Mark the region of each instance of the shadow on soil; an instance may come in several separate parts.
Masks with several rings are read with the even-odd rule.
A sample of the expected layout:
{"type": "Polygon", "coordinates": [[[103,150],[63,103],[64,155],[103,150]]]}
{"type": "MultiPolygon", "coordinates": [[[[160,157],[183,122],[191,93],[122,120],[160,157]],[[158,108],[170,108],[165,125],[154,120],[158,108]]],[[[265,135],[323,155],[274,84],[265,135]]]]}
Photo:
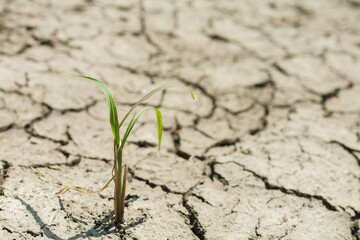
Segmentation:
{"type": "MultiPolygon", "coordinates": [[[[133,228],[146,221],[143,219],[130,223],[126,225],[122,225],[119,227],[115,225],[112,219],[114,212],[112,211],[106,216],[102,219],[98,221],[95,221],[94,226],[87,231],[82,233],[76,234],[75,236],[68,238],[69,240],[82,239],[87,239],[90,237],[98,237],[111,234],[119,234],[121,236],[125,235],[125,231],[129,229],[133,228]]],[[[49,229],[49,228],[42,220],[38,215],[36,211],[27,203],[19,197],[14,197],[18,200],[23,204],[33,217],[36,222],[40,227],[46,237],[50,239],[59,240],[63,239],[49,229]]],[[[73,218],[74,221],[87,225],[87,223],[83,221],[73,218]]],[[[63,207],[60,199],[59,198],[60,207],[64,208],[63,207]]]]}

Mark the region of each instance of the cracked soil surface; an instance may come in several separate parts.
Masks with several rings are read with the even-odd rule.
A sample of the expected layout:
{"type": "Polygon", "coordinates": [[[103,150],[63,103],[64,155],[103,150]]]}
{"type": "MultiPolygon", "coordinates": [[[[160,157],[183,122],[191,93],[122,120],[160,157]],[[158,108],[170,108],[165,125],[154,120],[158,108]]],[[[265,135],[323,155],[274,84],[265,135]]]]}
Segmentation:
{"type": "Polygon", "coordinates": [[[204,0],[189,1],[175,0],[106,1],[86,0],[46,1],[0,0],[0,239],[198,239],[202,240],[243,239],[337,239],[360,240],[360,4],[358,0],[281,1],[269,0],[262,1],[204,0]],[[191,88],[197,97],[195,103],[184,90],[170,89],[148,100],[145,104],[160,107],[164,118],[163,144],[161,153],[156,153],[157,136],[156,123],[153,113],[144,116],[134,129],[124,153],[124,159],[129,167],[125,223],[118,227],[113,224],[113,184],[99,194],[85,195],[73,191],[54,196],[63,186],[72,185],[89,190],[98,190],[110,179],[112,166],[112,136],[108,120],[107,104],[102,92],[93,84],[57,72],[64,71],[91,76],[107,82],[115,95],[121,117],[129,107],[150,90],[165,83],[181,83],[191,88]]]}

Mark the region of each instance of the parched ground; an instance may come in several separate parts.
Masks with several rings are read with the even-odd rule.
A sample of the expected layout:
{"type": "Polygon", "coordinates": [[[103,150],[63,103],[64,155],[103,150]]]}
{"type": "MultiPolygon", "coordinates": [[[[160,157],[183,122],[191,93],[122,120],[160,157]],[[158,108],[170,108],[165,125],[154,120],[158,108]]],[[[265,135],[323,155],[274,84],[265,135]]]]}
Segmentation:
{"type": "Polygon", "coordinates": [[[360,239],[360,2],[356,0],[286,1],[208,0],[72,1],[14,1],[0,0],[0,239],[214,239],[317,239],[360,239]],[[165,128],[161,153],[156,153],[157,135],[155,115],[149,111],[136,126],[123,155],[129,169],[125,223],[119,227],[113,224],[113,184],[99,194],[88,195],[72,192],[54,196],[63,186],[71,185],[90,190],[100,189],[111,178],[112,160],[112,136],[108,120],[108,110],[105,98],[95,84],[57,72],[64,71],[91,76],[106,81],[116,96],[120,116],[142,96],[152,89],[166,83],[181,83],[191,88],[197,97],[195,103],[184,89],[169,89],[144,103],[162,109],[165,128]]]}

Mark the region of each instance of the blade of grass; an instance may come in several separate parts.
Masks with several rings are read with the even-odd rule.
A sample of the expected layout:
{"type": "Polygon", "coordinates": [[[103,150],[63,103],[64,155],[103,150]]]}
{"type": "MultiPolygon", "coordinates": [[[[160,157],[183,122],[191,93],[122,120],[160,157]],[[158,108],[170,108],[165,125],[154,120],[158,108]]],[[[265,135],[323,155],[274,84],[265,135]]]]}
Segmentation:
{"type": "Polygon", "coordinates": [[[111,128],[114,136],[114,140],[118,146],[120,142],[119,125],[117,111],[116,104],[115,100],[108,86],[104,83],[96,79],[90,77],[78,75],[73,75],[72,73],[73,76],[89,80],[97,84],[101,89],[104,93],[106,97],[108,103],[110,115],[110,120],[111,128]]]}
{"type": "Polygon", "coordinates": [[[156,93],[160,91],[164,90],[168,88],[175,87],[179,87],[187,89],[190,93],[192,98],[195,99],[195,97],[192,91],[184,85],[178,84],[169,84],[157,88],[153,90],[147,94],[132,106],[120,123],[119,127],[121,127],[124,122],[127,118],[137,106],[149,98],[156,93]]]}
{"type": "Polygon", "coordinates": [[[158,109],[154,108],[154,109],[156,113],[157,120],[158,134],[158,140],[159,144],[158,151],[160,151],[162,139],[162,134],[163,126],[162,119],[162,115],[160,111],[158,109]]]}
{"type": "Polygon", "coordinates": [[[122,151],[128,137],[135,124],[141,115],[146,111],[153,109],[155,110],[157,119],[158,132],[159,150],[161,146],[162,134],[162,117],[161,113],[157,108],[153,107],[146,107],[143,109],[132,118],[126,130],[122,139],[121,144],[119,148],[119,151],[122,151]]]}
{"type": "Polygon", "coordinates": [[[88,194],[97,193],[103,191],[110,183],[114,178],[114,176],[112,176],[112,177],[100,190],[94,191],[89,191],[89,192],[81,190],[75,187],[71,186],[67,186],[62,189],[58,192],[55,194],[58,195],[64,193],[70,190],[71,189],[77,191],[81,193],[88,194]]]}

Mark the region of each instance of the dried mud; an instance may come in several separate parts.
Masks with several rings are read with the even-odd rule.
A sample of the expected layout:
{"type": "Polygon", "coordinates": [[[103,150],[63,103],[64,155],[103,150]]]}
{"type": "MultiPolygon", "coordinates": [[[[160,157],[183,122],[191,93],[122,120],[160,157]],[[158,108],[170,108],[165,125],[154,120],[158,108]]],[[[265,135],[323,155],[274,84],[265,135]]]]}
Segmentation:
{"type": "Polygon", "coordinates": [[[157,1],[151,0],[129,1],[12,1],[2,0],[0,7],[0,239],[214,239],[339,239],[360,240],[360,196],[360,78],[360,2],[355,0],[307,1],[183,1],[177,0],[157,1]],[[182,83],[192,88],[196,96],[195,103],[184,90],[170,89],[144,103],[162,108],[165,129],[161,154],[156,153],[157,134],[154,116],[149,113],[136,126],[124,153],[124,158],[129,168],[125,224],[114,226],[112,185],[99,194],[85,195],[71,191],[57,197],[54,193],[68,184],[92,190],[100,189],[111,176],[112,160],[112,140],[106,100],[94,84],[62,74],[58,70],[93,76],[107,82],[117,98],[120,116],[144,94],[155,87],[168,82],[182,83]]]}

